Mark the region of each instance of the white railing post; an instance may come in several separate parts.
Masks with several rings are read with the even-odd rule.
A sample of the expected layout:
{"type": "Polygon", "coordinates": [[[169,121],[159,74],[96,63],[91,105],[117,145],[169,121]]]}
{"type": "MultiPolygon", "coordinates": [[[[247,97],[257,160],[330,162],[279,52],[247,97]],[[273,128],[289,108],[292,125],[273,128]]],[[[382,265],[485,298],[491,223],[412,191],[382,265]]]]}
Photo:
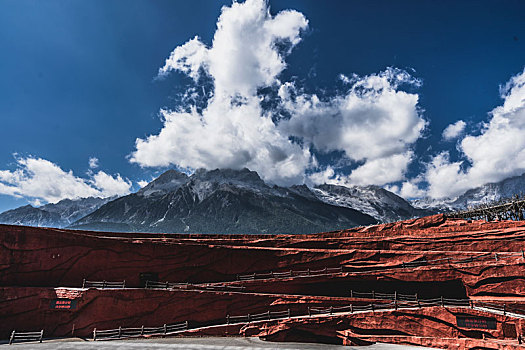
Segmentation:
{"type": "Polygon", "coordinates": [[[93,341],[96,341],[96,328],[94,328],[93,331],[93,341]]]}
{"type": "Polygon", "coordinates": [[[44,330],[41,330],[39,340],[40,343],[42,343],[43,336],[44,332],[44,330]]]}
{"type": "Polygon", "coordinates": [[[14,342],[15,336],[15,332],[16,334],[15,330],[13,330],[10,337],[9,341],[9,345],[10,345],[14,342]]]}

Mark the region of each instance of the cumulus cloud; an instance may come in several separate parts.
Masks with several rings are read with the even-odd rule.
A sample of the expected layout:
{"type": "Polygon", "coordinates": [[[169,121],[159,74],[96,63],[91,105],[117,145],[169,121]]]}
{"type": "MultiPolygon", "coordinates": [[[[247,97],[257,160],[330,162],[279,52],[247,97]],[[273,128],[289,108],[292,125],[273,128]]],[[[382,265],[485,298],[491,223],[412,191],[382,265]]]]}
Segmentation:
{"type": "Polygon", "coordinates": [[[354,170],[348,178],[348,182],[356,184],[374,184],[381,185],[403,179],[407,167],[413,156],[410,146],[421,136],[426,124],[417,109],[418,95],[397,90],[402,83],[417,86],[421,83],[402,70],[390,68],[383,72],[363,77],[354,76],[352,80],[346,78],[342,80],[352,85],[347,92],[322,101],[317,95],[311,95],[298,92],[293,84],[284,84],[278,92],[287,110],[291,111],[292,118],[281,123],[280,127],[288,133],[302,138],[322,152],[343,151],[346,159],[364,162],[361,166],[354,170]]]}
{"type": "Polygon", "coordinates": [[[128,194],[130,191],[131,183],[128,179],[123,179],[120,175],[112,176],[100,171],[86,179],[75,176],[72,171],[65,171],[55,164],[47,160],[40,158],[29,157],[27,158],[16,158],[17,169],[13,170],[0,170],[0,194],[5,194],[17,197],[24,197],[30,200],[34,203],[39,203],[42,201],[54,203],[66,198],[72,199],[90,197],[105,197],[128,194]]]}
{"type": "Polygon", "coordinates": [[[98,167],[99,165],[99,159],[95,157],[90,157],[88,163],[89,163],[89,167],[90,169],[94,169],[98,167]]]}
{"type": "Polygon", "coordinates": [[[466,123],[462,120],[460,120],[455,123],[448,125],[444,130],[442,134],[444,140],[449,141],[457,138],[464,130],[466,126],[466,123]]]}
{"type": "Polygon", "coordinates": [[[383,72],[362,77],[341,75],[341,80],[346,86],[345,91],[323,100],[316,95],[303,93],[292,84],[280,81],[280,74],[286,67],[285,58],[301,40],[301,33],[308,28],[308,20],[298,11],[288,10],[271,15],[265,0],[248,0],[242,3],[235,2],[229,7],[223,7],[211,46],[206,45],[197,36],[174,49],[159,72],[162,78],[174,70],[190,76],[198,85],[204,78],[213,85],[213,91],[208,97],[204,107],[186,103],[174,110],[162,109],[160,114],[163,125],[159,133],[135,141],[135,150],[130,156],[130,161],[148,167],[176,165],[180,168],[249,168],[256,171],[267,181],[287,185],[305,181],[306,173],[318,173],[315,152],[343,151],[346,161],[361,165],[349,176],[339,174],[339,169],[331,168],[342,181],[364,184],[382,184],[403,179],[408,164],[412,158],[411,146],[420,136],[426,124],[418,111],[418,95],[397,89],[402,84],[419,86],[420,82],[404,71],[390,68],[383,72]],[[278,93],[277,107],[272,110],[261,106],[261,88],[268,88],[278,93]],[[275,118],[278,109],[288,117],[275,118]]]}
{"type": "Polygon", "coordinates": [[[459,147],[463,160],[452,162],[448,151],[438,154],[427,167],[426,178],[429,185],[428,193],[431,197],[438,198],[458,195],[468,189],[480,186],[486,183],[500,181],[511,176],[521,175],[525,170],[525,71],[511,78],[499,91],[504,101],[502,105],[497,107],[490,112],[490,120],[484,124],[479,135],[467,135],[461,140],[459,147]]]}
{"type": "Polygon", "coordinates": [[[283,11],[274,16],[270,15],[265,0],[248,0],[243,3],[233,3],[231,7],[223,7],[211,47],[207,47],[196,37],[173,51],[158,74],[164,75],[173,70],[182,72],[197,80],[202,73],[213,81],[213,95],[209,100],[206,108],[199,112],[195,106],[178,110],[161,110],[163,127],[159,134],[136,140],[136,150],[131,156],[130,160],[143,166],[166,166],[174,164],[183,168],[239,168],[247,167],[260,173],[262,177],[273,182],[286,184],[301,181],[305,169],[311,161],[309,151],[290,141],[288,135],[281,132],[272,120],[271,115],[262,110],[257,92],[258,88],[270,86],[278,82],[277,77],[285,67],[284,57],[300,40],[300,32],[306,28],[308,23],[303,15],[295,11],[283,11]],[[280,50],[277,43],[285,43],[289,49],[280,50]]]}

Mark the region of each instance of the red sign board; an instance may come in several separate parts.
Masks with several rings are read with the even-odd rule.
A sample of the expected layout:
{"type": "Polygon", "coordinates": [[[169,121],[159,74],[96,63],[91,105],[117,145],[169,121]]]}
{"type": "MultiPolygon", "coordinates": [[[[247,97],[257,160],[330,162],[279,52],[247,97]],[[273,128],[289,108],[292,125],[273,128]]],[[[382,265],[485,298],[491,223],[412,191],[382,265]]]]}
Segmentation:
{"type": "Polygon", "coordinates": [[[487,329],[496,329],[496,319],[492,318],[478,317],[460,316],[456,316],[457,323],[458,327],[466,328],[487,329]]]}
{"type": "Polygon", "coordinates": [[[51,301],[50,306],[51,309],[65,309],[69,310],[70,309],[76,309],[77,303],[77,301],[73,299],[56,299],[51,301]]]}

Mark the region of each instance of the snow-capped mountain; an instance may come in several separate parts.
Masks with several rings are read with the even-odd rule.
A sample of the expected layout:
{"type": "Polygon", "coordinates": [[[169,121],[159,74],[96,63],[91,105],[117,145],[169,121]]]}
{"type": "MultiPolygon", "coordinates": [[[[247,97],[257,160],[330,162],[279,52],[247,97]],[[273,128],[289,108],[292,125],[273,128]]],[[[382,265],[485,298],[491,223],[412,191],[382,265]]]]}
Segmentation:
{"type": "Polygon", "coordinates": [[[184,173],[174,170],[168,170],[162,174],[156,179],[138,191],[137,194],[145,197],[162,195],[175,190],[189,181],[189,176],[184,173]]]}
{"type": "Polygon", "coordinates": [[[356,209],[375,218],[380,222],[390,222],[402,220],[418,216],[428,215],[432,213],[423,210],[414,208],[411,204],[404,199],[389,191],[377,186],[354,186],[350,187],[325,184],[314,187],[312,190],[319,199],[329,204],[356,209]]]}
{"type": "Polygon", "coordinates": [[[496,183],[489,183],[484,185],[467,191],[463,194],[455,198],[448,198],[436,200],[426,198],[412,201],[412,205],[419,208],[431,209],[443,211],[450,211],[463,210],[480,204],[493,202],[501,199],[508,198],[518,195],[521,197],[525,192],[525,174],[522,175],[508,178],[496,183]]]}
{"type": "Polygon", "coordinates": [[[376,186],[355,186],[349,187],[325,184],[310,188],[305,185],[285,187],[267,185],[256,172],[248,170],[217,169],[209,171],[200,168],[190,176],[175,170],[167,171],[137,192],[117,199],[88,198],[79,200],[64,200],[55,204],[48,204],[38,208],[26,206],[0,214],[0,220],[4,223],[37,226],[66,227],[116,231],[230,233],[302,233],[326,231],[381,222],[391,222],[435,213],[430,210],[417,209],[398,195],[376,186]]]}
{"type": "Polygon", "coordinates": [[[26,205],[18,208],[6,211],[0,214],[0,224],[5,224],[30,226],[43,227],[60,227],[64,226],[59,214],[53,213],[34,207],[30,205],[26,205]]]}
{"type": "Polygon", "coordinates": [[[65,227],[94,211],[107,202],[116,197],[106,198],[100,198],[90,197],[73,200],[65,199],[54,204],[52,203],[37,207],[29,205],[6,211],[0,214],[0,223],[5,224],[21,225],[43,227],[65,227]]]}
{"type": "Polygon", "coordinates": [[[355,209],[333,205],[321,200],[306,186],[294,186],[290,188],[267,185],[256,172],[245,169],[241,170],[219,169],[208,171],[200,169],[189,177],[174,170],[165,173],[137,193],[125,196],[108,203],[89,215],[76,222],[72,227],[94,229],[157,232],[242,233],[300,233],[319,232],[375,223],[376,219],[355,209]]]}

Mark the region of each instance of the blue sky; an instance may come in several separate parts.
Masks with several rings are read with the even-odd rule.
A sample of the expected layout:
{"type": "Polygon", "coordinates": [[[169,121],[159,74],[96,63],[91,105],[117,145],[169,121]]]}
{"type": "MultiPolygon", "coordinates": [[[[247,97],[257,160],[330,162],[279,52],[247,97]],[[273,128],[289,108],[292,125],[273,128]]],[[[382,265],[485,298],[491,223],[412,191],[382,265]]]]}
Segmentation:
{"type": "Polygon", "coordinates": [[[139,181],[148,181],[165,169],[226,166],[255,168],[269,181],[281,184],[329,182],[345,184],[378,184],[408,196],[453,196],[473,185],[525,172],[520,142],[507,146],[516,159],[498,155],[495,163],[486,163],[476,151],[523,134],[519,121],[523,115],[522,75],[525,65],[524,1],[329,1],[269,1],[270,15],[239,27],[234,20],[265,5],[254,0],[223,16],[225,29],[247,33],[224,33],[232,42],[212,44],[222,6],[231,6],[231,1],[56,1],[0,0],[0,118],[3,131],[0,144],[0,211],[28,203],[43,203],[68,197],[120,194],[139,189],[139,181]],[[255,78],[253,72],[222,66],[231,47],[236,45],[244,54],[231,60],[265,65],[273,73],[255,78]],[[249,126],[235,126],[245,113],[258,120],[270,115],[275,125],[257,125],[262,136],[246,149],[247,138],[255,131],[249,126]],[[373,132],[385,118],[394,124],[411,123],[406,130],[387,138],[373,132]],[[224,139],[210,140],[215,131],[194,123],[190,131],[188,125],[200,119],[224,131],[224,139]],[[276,26],[262,33],[275,38],[257,42],[249,37],[266,23],[276,26]],[[197,35],[191,54],[179,51],[169,65],[165,59],[197,35]],[[206,57],[189,68],[180,63],[198,51],[206,57]],[[341,129],[363,135],[362,144],[336,133],[341,129]],[[181,111],[211,105],[212,110],[187,116],[181,111]],[[228,111],[233,96],[246,106],[228,111]],[[247,54],[255,41],[259,48],[260,58],[247,54]],[[448,140],[442,136],[444,128],[461,120],[450,132],[448,140]],[[498,121],[514,121],[505,131],[497,127],[498,121]],[[270,55],[275,51],[286,65],[281,67],[270,55]],[[197,93],[197,102],[180,96],[197,93]],[[278,18],[278,14],[287,9],[296,10],[278,18]],[[229,120],[222,119],[221,112],[233,115],[229,120]],[[231,135],[245,135],[230,143],[231,135]],[[499,89],[510,81],[506,94],[499,89]],[[89,158],[98,158],[97,164],[89,165],[89,158]],[[450,174],[457,175],[458,181],[450,182],[450,174]],[[156,77],[163,66],[167,74],[156,77]],[[143,140],[141,148],[136,145],[136,138],[143,140]],[[266,103],[261,109],[255,98],[266,103]],[[152,141],[148,135],[163,135],[152,141]],[[383,84],[379,92],[375,80],[383,84]],[[396,78],[401,72],[410,77],[396,78]],[[161,120],[160,109],[167,112],[161,120]],[[404,99],[403,92],[414,99],[404,99]]]}

